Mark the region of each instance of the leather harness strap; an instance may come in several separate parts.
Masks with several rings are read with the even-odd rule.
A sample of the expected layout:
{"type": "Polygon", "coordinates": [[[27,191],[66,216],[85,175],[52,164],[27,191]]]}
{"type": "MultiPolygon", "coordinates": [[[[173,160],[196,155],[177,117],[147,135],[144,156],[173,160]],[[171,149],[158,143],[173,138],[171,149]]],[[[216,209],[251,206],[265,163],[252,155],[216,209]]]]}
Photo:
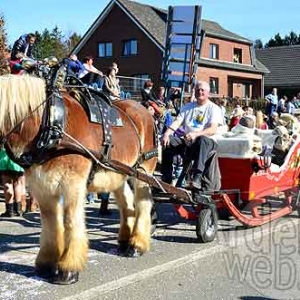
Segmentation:
{"type": "MultiPolygon", "coordinates": [[[[32,145],[31,149],[24,153],[18,158],[14,155],[10,146],[5,138],[5,145],[8,155],[16,162],[24,168],[30,167],[34,164],[41,164],[54,158],[65,155],[72,154],[80,154],[90,159],[93,158],[93,165],[91,170],[91,174],[96,172],[99,166],[118,171],[123,172],[121,169],[127,168],[135,173],[144,160],[148,160],[158,155],[157,147],[147,152],[142,152],[141,142],[138,130],[132,118],[124,111],[120,107],[115,106],[122,114],[126,116],[133,126],[137,135],[139,142],[139,155],[136,162],[132,168],[121,163],[112,163],[111,159],[112,137],[112,125],[110,119],[110,113],[111,103],[106,105],[101,101],[96,101],[102,118],[103,138],[102,147],[100,151],[97,155],[93,154],[97,161],[90,155],[93,151],[87,149],[77,141],[71,142],[65,142],[64,137],[66,122],[66,110],[64,101],[60,91],[62,84],[66,77],[66,71],[65,66],[60,66],[54,73],[48,82],[47,89],[47,95],[46,106],[44,110],[39,132],[35,141],[32,145]],[[119,171],[119,165],[123,165],[119,171]]],[[[91,94],[87,91],[90,96],[90,101],[95,101],[91,94]]],[[[7,138],[16,128],[16,127],[5,137],[7,138]]],[[[22,122],[28,118],[26,117],[22,122]]]]}
{"type": "Polygon", "coordinates": [[[97,101],[97,102],[102,118],[103,139],[101,151],[100,150],[101,157],[101,162],[105,163],[110,161],[111,156],[112,140],[112,130],[110,118],[110,106],[103,107],[103,105],[101,101],[97,101]]]}

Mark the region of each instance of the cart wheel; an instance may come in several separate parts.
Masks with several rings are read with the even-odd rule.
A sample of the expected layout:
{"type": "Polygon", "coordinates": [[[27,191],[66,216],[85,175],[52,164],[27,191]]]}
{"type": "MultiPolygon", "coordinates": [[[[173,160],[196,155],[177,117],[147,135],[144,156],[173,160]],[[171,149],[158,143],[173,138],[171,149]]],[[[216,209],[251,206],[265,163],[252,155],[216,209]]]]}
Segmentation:
{"type": "Polygon", "coordinates": [[[157,218],[156,206],[154,203],[151,210],[151,237],[155,232],[156,231],[158,216],[157,218]]]}
{"type": "Polygon", "coordinates": [[[218,220],[216,212],[216,210],[211,208],[206,208],[202,210],[201,209],[196,225],[196,232],[198,239],[199,242],[204,243],[213,241],[215,237],[217,232],[218,220]]]}

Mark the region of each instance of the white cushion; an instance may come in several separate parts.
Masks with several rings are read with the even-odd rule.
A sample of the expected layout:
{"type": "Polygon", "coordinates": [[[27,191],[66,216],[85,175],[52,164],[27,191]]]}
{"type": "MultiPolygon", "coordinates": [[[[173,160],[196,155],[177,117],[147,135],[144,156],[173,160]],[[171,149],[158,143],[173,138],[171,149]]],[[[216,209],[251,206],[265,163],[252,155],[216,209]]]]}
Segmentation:
{"type": "Polygon", "coordinates": [[[259,136],[262,140],[262,145],[265,146],[269,146],[267,147],[272,148],[274,144],[274,142],[276,138],[276,136],[272,134],[273,130],[272,129],[268,130],[256,129],[255,132],[255,134],[259,136]]]}
{"type": "Polygon", "coordinates": [[[240,136],[229,137],[217,136],[216,135],[215,140],[218,144],[218,156],[220,157],[241,158],[249,158],[253,157],[255,153],[253,151],[253,136],[244,135],[240,135],[240,136]]]}

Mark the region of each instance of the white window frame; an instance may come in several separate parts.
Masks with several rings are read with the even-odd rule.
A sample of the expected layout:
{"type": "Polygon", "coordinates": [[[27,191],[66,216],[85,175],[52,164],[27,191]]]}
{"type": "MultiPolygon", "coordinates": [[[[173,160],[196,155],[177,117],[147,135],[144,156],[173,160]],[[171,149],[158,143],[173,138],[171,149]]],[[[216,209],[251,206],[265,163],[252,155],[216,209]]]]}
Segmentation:
{"type": "Polygon", "coordinates": [[[219,59],[219,44],[211,43],[209,45],[209,58],[212,59],[219,59]]]}

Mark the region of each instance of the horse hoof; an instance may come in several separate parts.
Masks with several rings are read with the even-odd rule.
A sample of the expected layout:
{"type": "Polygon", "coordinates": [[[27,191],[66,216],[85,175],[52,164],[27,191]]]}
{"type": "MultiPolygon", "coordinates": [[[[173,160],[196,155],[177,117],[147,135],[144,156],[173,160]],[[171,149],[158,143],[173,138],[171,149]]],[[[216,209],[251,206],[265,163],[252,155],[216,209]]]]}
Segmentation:
{"type": "Polygon", "coordinates": [[[44,265],[46,266],[36,266],[35,272],[38,277],[45,279],[53,278],[54,277],[56,272],[56,268],[52,266],[44,265]]]}
{"type": "Polygon", "coordinates": [[[52,281],[53,284],[64,285],[68,285],[76,283],[79,279],[79,272],[71,271],[66,271],[58,270],[58,271],[55,275],[52,281]]]}
{"type": "Polygon", "coordinates": [[[126,255],[128,257],[136,258],[141,256],[143,253],[133,246],[132,245],[128,246],[125,256],[126,255]]]}
{"type": "Polygon", "coordinates": [[[118,254],[123,255],[125,255],[128,249],[129,245],[129,243],[127,242],[122,242],[124,241],[120,242],[119,241],[118,254]]]}

